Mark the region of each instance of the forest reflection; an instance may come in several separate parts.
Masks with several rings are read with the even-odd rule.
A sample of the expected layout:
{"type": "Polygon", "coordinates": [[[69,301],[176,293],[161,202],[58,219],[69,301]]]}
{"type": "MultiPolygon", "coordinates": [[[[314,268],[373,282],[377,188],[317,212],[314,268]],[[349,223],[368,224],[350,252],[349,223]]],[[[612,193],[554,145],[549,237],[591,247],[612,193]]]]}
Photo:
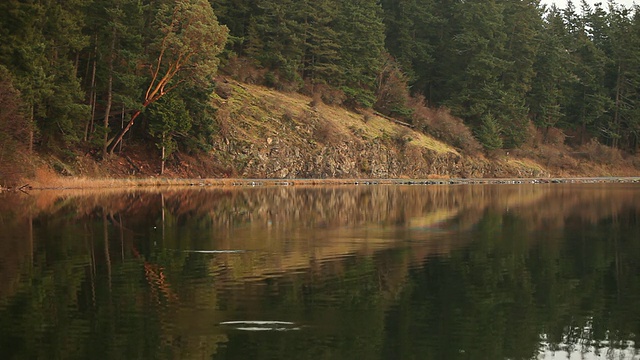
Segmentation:
{"type": "Polygon", "coordinates": [[[639,355],[633,342],[640,329],[640,265],[640,188],[632,185],[549,185],[267,187],[245,188],[155,189],[94,192],[39,192],[29,195],[3,194],[0,203],[0,350],[11,358],[91,357],[114,358],[340,358],[471,358],[475,359],[542,358],[579,352],[586,358],[630,358],[639,355]],[[268,319],[298,330],[257,335],[222,325],[268,319]]]}

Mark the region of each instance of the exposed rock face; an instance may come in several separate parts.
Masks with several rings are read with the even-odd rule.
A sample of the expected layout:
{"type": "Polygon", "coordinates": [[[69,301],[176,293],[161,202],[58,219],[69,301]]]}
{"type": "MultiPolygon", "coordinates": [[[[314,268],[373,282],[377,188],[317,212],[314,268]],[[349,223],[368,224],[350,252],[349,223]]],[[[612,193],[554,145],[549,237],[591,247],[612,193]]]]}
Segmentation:
{"type": "Polygon", "coordinates": [[[368,179],[395,178],[426,178],[435,176],[452,177],[538,177],[547,175],[542,168],[507,159],[489,161],[482,156],[461,155],[459,151],[424,134],[411,129],[410,125],[395,121],[389,118],[365,112],[355,112],[342,108],[318,104],[301,95],[280,93],[256,86],[229,83],[227,87],[231,96],[215,100],[214,104],[218,110],[218,121],[220,129],[212,155],[214,161],[227,171],[230,176],[249,178],[360,178],[368,179]]]}
{"type": "Polygon", "coordinates": [[[493,162],[482,159],[469,159],[454,153],[441,153],[411,145],[396,146],[377,140],[368,142],[351,139],[333,144],[309,143],[301,144],[279,137],[270,137],[262,144],[243,144],[239,143],[227,146],[218,150],[227,152],[225,157],[238,176],[248,178],[368,178],[372,179],[385,178],[426,178],[432,176],[440,176],[470,178],[499,177],[540,177],[549,175],[540,169],[515,166],[502,162],[493,162]]]}

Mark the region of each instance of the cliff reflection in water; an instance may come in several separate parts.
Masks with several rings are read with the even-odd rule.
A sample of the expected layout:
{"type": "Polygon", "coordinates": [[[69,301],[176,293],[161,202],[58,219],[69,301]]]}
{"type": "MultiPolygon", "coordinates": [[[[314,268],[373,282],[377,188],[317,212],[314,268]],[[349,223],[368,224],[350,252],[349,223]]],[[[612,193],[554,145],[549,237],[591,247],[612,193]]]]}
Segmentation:
{"type": "Polygon", "coordinates": [[[257,187],[87,193],[41,192],[29,196],[0,194],[0,352],[11,358],[327,358],[397,358],[456,359],[542,358],[578,352],[595,357],[597,353],[625,358],[639,355],[633,340],[640,332],[640,240],[640,190],[636,185],[609,185],[257,187]]]}

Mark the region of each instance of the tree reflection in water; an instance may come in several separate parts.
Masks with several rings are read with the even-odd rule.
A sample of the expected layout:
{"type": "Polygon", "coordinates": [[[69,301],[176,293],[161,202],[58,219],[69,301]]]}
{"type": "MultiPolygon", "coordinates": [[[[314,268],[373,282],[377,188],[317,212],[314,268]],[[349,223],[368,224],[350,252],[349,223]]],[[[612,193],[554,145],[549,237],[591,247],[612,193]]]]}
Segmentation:
{"type": "Polygon", "coordinates": [[[640,215],[640,189],[631,185],[600,185],[280,187],[114,191],[101,193],[43,192],[26,197],[3,193],[0,203],[0,351],[4,358],[283,358],[521,359],[578,356],[585,358],[633,358],[640,355],[633,342],[640,331],[640,215]]]}

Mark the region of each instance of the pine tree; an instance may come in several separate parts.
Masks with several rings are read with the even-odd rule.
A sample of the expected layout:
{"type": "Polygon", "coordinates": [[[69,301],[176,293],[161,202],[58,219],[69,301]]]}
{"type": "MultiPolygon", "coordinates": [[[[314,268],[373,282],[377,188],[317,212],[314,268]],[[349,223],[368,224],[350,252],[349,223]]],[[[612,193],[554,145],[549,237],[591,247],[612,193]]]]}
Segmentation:
{"type": "Polygon", "coordinates": [[[428,81],[428,75],[434,59],[434,49],[436,41],[433,35],[436,29],[446,24],[436,14],[436,2],[432,0],[385,0],[381,2],[384,12],[384,20],[386,31],[385,43],[386,49],[396,60],[401,66],[403,73],[407,74],[411,83],[422,89],[428,81]]]}
{"type": "Polygon", "coordinates": [[[328,0],[303,0],[296,3],[296,15],[301,26],[303,46],[302,73],[302,77],[307,80],[312,84],[321,83],[330,83],[339,76],[341,70],[338,65],[340,60],[339,56],[340,46],[338,37],[338,33],[334,28],[338,10],[336,2],[328,0]]]}
{"type": "MultiPolygon", "coordinates": [[[[82,126],[77,120],[86,116],[87,107],[82,104],[82,96],[77,75],[77,54],[86,43],[86,36],[81,33],[84,19],[82,10],[88,1],[76,0],[61,2],[42,0],[30,2],[11,0],[0,2],[0,64],[4,65],[13,74],[16,88],[19,89],[28,119],[39,129],[40,141],[45,145],[56,146],[60,140],[63,145],[80,139],[82,126]]],[[[30,143],[33,144],[35,133],[32,133],[30,143]]]]}
{"type": "Polygon", "coordinates": [[[603,129],[606,137],[610,138],[612,146],[626,148],[630,150],[636,150],[640,145],[640,75],[637,70],[640,66],[640,12],[638,6],[633,10],[611,4],[609,11],[610,30],[609,35],[611,50],[611,65],[608,77],[611,91],[611,97],[614,102],[613,107],[613,115],[610,123],[603,129]]]}
{"type": "Polygon", "coordinates": [[[211,5],[220,23],[226,26],[229,30],[229,44],[232,50],[244,56],[244,45],[248,38],[249,21],[256,10],[257,1],[249,0],[210,0],[211,5]]]}
{"type": "Polygon", "coordinates": [[[174,93],[172,93],[160,99],[149,107],[148,115],[150,119],[149,133],[157,139],[157,145],[161,152],[161,168],[160,173],[164,174],[165,163],[169,156],[177,150],[178,144],[175,137],[182,136],[186,136],[191,128],[192,122],[184,101],[174,93]]]}
{"type": "Polygon", "coordinates": [[[599,135],[599,126],[610,122],[610,111],[612,103],[605,85],[605,71],[608,65],[608,59],[604,51],[598,48],[591,38],[588,32],[589,26],[594,23],[590,17],[594,16],[589,5],[583,0],[582,5],[582,15],[577,15],[573,9],[571,1],[565,11],[565,19],[566,25],[569,30],[566,45],[571,57],[571,70],[574,80],[569,85],[566,90],[568,97],[566,102],[568,123],[575,128],[579,135],[580,142],[584,143],[590,136],[599,135]]]}
{"type": "Polygon", "coordinates": [[[512,148],[519,147],[529,139],[529,107],[526,101],[527,96],[531,89],[533,80],[535,76],[534,62],[539,50],[538,38],[542,28],[542,23],[539,5],[539,0],[504,0],[504,25],[507,38],[502,58],[506,61],[506,66],[501,76],[501,81],[504,93],[497,112],[501,115],[505,148],[512,148]]]}
{"type": "Polygon", "coordinates": [[[256,4],[257,10],[252,16],[248,28],[248,36],[246,50],[247,54],[258,61],[260,65],[271,70],[278,70],[288,81],[294,81],[299,77],[304,51],[304,38],[305,32],[301,24],[293,16],[297,1],[291,0],[258,0],[256,4]]]}
{"type": "Polygon", "coordinates": [[[119,126],[122,122],[122,116],[138,107],[138,100],[140,88],[144,79],[137,69],[143,60],[143,47],[144,15],[142,3],[138,0],[96,0],[95,6],[91,8],[87,15],[90,24],[91,44],[85,51],[84,58],[86,72],[84,81],[88,102],[92,109],[90,117],[85,126],[85,139],[100,145],[104,157],[107,153],[108,137],[110,131],[109,125],[112,119],[117,119],[119,126]],[[102,126],[98,126],[94,122],[100,122],[102,126]]]}
{"type": "MultiPolygon", "coordinates": [[[[500,75],[507,69],[508,63],[501,58],[507,38],[504,30],[503,7],[494,0],[488,1],[469,1],[457,4],[456,9],[457,14],[453,20],[459,23],[460,29],[453,37],[451,45],[454,52],[450,54],[453,58],[443,59],[454,65],[456,72],[449,74],[449,80],[447,86],[448,98],[444,103],[451,108],[453,114],[461,117],[472,124],[478,125],[485,116],[496,109],[504,94],[503,87],[500,81],[500,75]]],[[[500,118],[502,114],[494,114],[495,118],[500,118]]]]}
{"type": "Polygon", "coordinates": [[[489,113],[485,114],[481,121],[481,125],[477,131],[477,136],[484,148],[488,150],[494,150],[501,149],[504,145],[502,138],[502,132],[503,130],[500,125],[498,120],[489,113]]]}
{"type": "Polygon", "coordinates": [[[533,80],[531,90],[527,98],[530,108],[532,120],[537,127],[542,129],[545,136],[550,128],[561,126],[564,118],[565,95],[563,91],[570,80],[570,73],[568,67],[570,56],[563,42],[566,35],[565,25],[560,10],[553,5],[546,13],[544,20],[544,29],[539,35],[540,48],[535,59],[534,68],[536,75],[533,80]]]}
{"type": "Polygon", "coordinates": [[[384,46],[384,25],[382,19],[382,10],[375,0],[352,0],[341,2],[336,24],[339,42],[339,65],[342,73],[337,81],[349,98],[348,102],[355,106],[371,107],[376,99],[374,95],[376,79],[379,73],[383,58],[384,46]]]}
{"type": "Polygon", "coordinates": [[[216,73],[219,60],[217,56],[221,53],[225,45],[228,32],[226,27],[219,25],[210,5],[206,0],[179,0],[160,5],[154,11],[148,48],[148,63],[143,66],[148,69],[149,76],[143,98],[140,103],[140,109],[135,111],[124,128],[109,142],[108,151],[112,153],[123,137],[132,127],[136,119],[144,109],[184,83],[207,87],[213,81],[213,77],[216,73]]]}

